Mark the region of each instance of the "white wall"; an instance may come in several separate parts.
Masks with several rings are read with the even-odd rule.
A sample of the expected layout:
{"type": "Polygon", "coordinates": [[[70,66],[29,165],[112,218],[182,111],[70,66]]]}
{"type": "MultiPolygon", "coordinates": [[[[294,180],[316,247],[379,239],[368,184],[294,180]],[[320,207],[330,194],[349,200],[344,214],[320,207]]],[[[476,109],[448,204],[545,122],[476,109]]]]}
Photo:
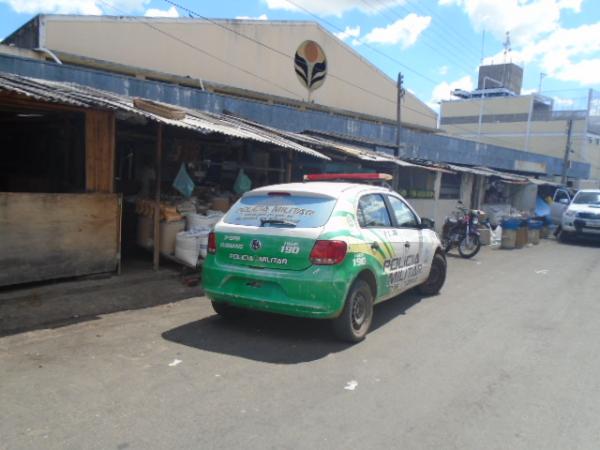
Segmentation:
{"type": "Polygon", "coordinates": [[[409,202],[421,217],[429,218],[435,221],[435,230],[439,233],[441,233],[442,228],[445,218],[451,214],[455,209],[457,205],[457,200],[437,200],[437,207],[434,199],[408,199],[409,202]]]}
{"type": "MultiPolygon", "coordinates": [[[[308,98],[307,90],[299,82],[294,70],[293,57],[299,45],[307,39],[316,41],[322,48],[327,58],[328,74],[323,86],[311,94],[310,101],[320,105],[396,120],[396,82],[350,47],[315,22],[281,21],[221,20],[208,22],[200,19],[176,18],[145,18],[143,23],[136,18],[99,16],[77,16],[47,15],[42,17],[42,45],[55,51],[182,76],[186,76],[258,92],[304,101],[308,98]],[[243,36],[259,41],[261,45],[243,36]]],[[[403,123],[431,128],[437,128],[437,114],[408,90],[401,105],[403,123]]]]}

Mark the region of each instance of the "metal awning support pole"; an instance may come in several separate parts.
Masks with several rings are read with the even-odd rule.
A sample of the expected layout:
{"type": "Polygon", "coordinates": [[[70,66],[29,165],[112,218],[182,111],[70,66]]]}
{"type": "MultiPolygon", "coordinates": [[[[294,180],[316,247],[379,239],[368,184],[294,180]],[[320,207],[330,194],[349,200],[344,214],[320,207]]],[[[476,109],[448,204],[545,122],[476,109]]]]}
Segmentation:
{"type": "Polygon", "coordinates": [[[443,217],[442,220],[438,220],[438,204],[440,196],[442,175],[442,172],[438,171],[435,172],[434,191],[433,217],[432,218],[435,222],[436,231],[441,232],[443,223],[443,217]]]}
{"type": "Polygon", "coordinates": [[[155,195],[154,220],[154,236],[153,243],[154,241],[153,256],[153,268],[156,272],[159,268],[160,252],[160,206],[161,184],[162,149],[163,143],[163,124],[159,123],[157,128],[156,147],[156,159],[155,195]]]}

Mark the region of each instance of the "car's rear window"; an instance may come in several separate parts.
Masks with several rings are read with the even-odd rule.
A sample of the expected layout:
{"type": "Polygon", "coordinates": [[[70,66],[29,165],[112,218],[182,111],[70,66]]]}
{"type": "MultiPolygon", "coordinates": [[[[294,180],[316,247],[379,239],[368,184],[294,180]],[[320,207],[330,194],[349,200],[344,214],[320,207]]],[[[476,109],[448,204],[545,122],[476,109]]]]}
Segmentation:
{"type": "Polygon", "coordinates": [[[243,197],[229,210],[224,219],[224,223],[247,226],[315,228],[323,226],[329,218],[334,207],[336,200],[328,197],[318,197],[306,195],[254,195],[243,197]]]}

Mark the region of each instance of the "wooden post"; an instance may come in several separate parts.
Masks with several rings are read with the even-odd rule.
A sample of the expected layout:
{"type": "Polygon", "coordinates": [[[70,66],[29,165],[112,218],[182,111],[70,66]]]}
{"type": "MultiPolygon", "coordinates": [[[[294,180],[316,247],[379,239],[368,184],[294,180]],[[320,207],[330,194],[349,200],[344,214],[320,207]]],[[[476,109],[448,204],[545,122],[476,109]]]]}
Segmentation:
{"type": "Polygon", "coordinates": [[[399,192],[399,187],[400,169],[398,165],[394,165],[392,172],[393,177],[392,182],[392,187],[395,192],[399,192]]]}
{"type": "Polygon", "coordinates": [[[160,217],[161,171],[163,136],[163,124],[159,123],[157,128],[156,149],[156,161],[155,193],[154,224],[154,237],[153,241],[154,245],[153,252],[153,267],[156,272],[159,268],[160,250],[160,217]]]}
{"type": "Polygon", "coordinates": [[[86,191],[91,192],[114,193],[115,144],[115,114],[112,112],[90,110],[85,112],[85,159],[86,191]]]}
{"type": "Polygon", "coordinates": [[[293,157],[293,153],[290,149],[288,152],[287,159],[286,178],[286,182],[291,183],[292,171],[293,157]]]}

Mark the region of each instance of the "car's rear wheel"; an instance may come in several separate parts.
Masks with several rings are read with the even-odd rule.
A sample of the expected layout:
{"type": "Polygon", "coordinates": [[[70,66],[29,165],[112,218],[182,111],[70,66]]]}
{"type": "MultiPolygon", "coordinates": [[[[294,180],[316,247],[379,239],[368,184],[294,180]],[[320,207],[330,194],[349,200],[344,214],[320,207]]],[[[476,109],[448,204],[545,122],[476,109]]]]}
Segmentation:
{"type": "Polygon", "coordinates": [[[368,332],[372,323],[373,307],[374,297],[368,282],[358,278],[353,284],[348,295],[342,312],[338,318],[334,319],[333,324],[334,331],[338,338],[353,343],[363,340],[368,332]]]}
{"type": "Polygon", "coordinates": [[[446,276],[447,264],[445,259],[440,253],[436,253],[433,259],[429,275],[426,281],[418,287],[419,292],[425,295],[434,295],[440,292],[441,289],[445,282],[446,276]]]}
{"type": "Polygon", "coordinates": [[[212,306],[214,311],[219,315],[225,318],[229,319],[238,318],[244,314],[244,310],[240,308],[231,305],[223,302],[211,301],[212,306]]]}

